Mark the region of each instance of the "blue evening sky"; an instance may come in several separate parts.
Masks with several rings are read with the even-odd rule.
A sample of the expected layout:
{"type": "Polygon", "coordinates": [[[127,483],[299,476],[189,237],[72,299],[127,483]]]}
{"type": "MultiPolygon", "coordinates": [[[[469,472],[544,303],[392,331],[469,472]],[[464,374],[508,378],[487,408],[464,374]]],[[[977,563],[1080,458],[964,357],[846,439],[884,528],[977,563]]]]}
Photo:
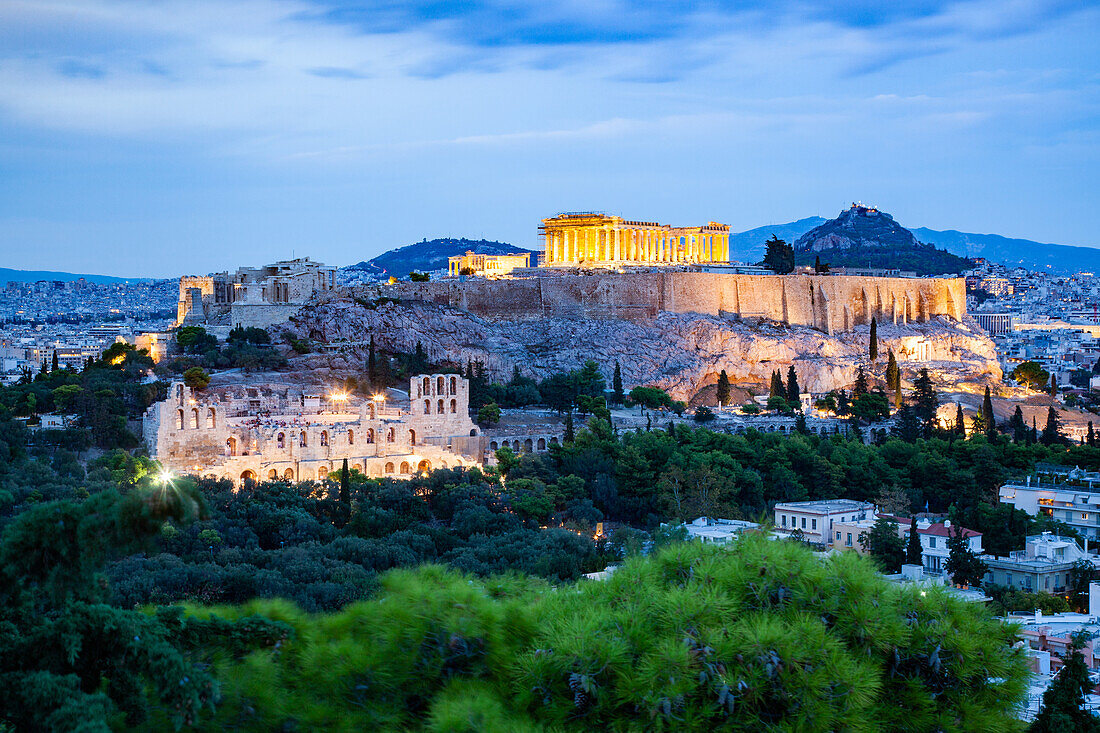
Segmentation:
{"type": "Polygon", "coordinates": [[[833,216],[855,198],[878,205],[905,225],[1003,234],[1068,244],[1100,246],[1100,5],[1082,0],[688,2],[672,0],[569,0],[565,2],[342,0],[0,0],[0,266],[164,277],[260,264],[295,254],[342,266],[427,237],[483,237],[535,248],[538,220],[564,210],[593,209],[684,226],[718,219],[738,230],[815,215],[833,216]]]}

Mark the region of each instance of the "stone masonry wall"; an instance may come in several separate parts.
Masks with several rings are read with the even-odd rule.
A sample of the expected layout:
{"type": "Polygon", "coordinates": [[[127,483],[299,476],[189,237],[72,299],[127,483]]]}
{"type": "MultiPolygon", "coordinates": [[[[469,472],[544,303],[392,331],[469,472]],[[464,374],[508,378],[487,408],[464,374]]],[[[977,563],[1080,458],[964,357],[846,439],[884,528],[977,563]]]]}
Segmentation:
{"type": "Polygon", "coordinates": [[[475,279],[417,283],[398,283],[387,288],[385,294],[399,299],[427,301],[464,310],[490,320],[526,321],[550,318],[623,319],[651,323],[660,312],[739,317],[745,319],[759,319],[814,328],[826,333],[845,332],[869,323],[872,318],[902,325],[944,316],[960,322],[965,314],[965,284],[962,278],[899,278],[797,275],[780,276],[685,272],[595,273],[547,275],[522,279],[494,280],[475,279]]]}

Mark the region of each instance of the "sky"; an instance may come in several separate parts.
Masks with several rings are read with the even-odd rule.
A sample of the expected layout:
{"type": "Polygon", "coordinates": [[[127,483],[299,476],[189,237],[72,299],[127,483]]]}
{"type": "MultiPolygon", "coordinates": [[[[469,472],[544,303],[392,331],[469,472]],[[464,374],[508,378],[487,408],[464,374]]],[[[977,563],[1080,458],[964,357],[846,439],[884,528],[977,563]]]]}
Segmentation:
{"type": "Polygon", "coordinates": [[[1100,5],[1082,0],[848,1],[508,0],[0,0],[0,267],[169,278],[263,264],[294,255],[343,266],[422,239],[448,236],[495,239],[537,249],[539,220],[561,211],[593,210],[681,226],[721,221],[736,231],[818,215],[831,217],[855,199],[876,205],[905,225],[999,234],[1064,244],[1100,246],[1100,5]]]}

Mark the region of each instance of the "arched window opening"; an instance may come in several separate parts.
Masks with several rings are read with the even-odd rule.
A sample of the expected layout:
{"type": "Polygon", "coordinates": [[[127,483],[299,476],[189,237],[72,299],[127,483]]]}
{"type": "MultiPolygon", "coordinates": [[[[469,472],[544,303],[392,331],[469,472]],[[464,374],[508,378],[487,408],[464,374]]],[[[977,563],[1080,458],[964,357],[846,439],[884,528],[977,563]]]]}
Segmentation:
{"type": "Polygon", "coordinates": [[[286,468],[283,475],[284,480],[291,481],[294,479],[294,470],[291,468],[286,468]]]}
{"type": "Polygon", "coordinates": [[[450,379],[450,394],[457,394],[457,378],[452,376],[450,379]]]}
{"type": "Polygon", "coordinates": [[[520,444],[519,440],[514,440],[512,444],[512,448],[515,453],[519,453],[520,451],[520,444]]]}
{"type": "Polygon", "coordinates": [[[444,377],[441,376],[437,378],[437,395],[441,395],[445,393],[445,382],[444,377]]]}
{"type": "Polygon", "coordinates": [[[476,428],[474,428],[470,430],[470,437],[475,437],[479,434],[476,428]]]}
{"type": "Polygon", "coordinates": [[[416,470],[420,473],[427,472],[431,470],[431,465],[429,461],[425,459],[420,461],[416,470]]]}
{"type": "Polygon", "coordinates": [[[390,427],[387,432],[387,442],[391,443],[395,442],[395,428],[390,427]]]}
{"type": "Polygon", "coordinates": [[[178,404],[183,404],[183,384],[178,384],[176,388],[176,393],[178,404]]]}
{"type": "Polygon", "coordinates": [[[191,413],[191,429],[199,429],[199,412],[197,408],[192,408],[191,413]]]}
{"type": "Polygon", "coordinates": [[[546,442],[545,438],[539,438],[537,444],[537,450],[542,451],[546,450],[546,442]]]}
{"type": "Polygon", "coordinates": [[[233,437],[229,437],[226,442],[227,452],[228,456],[233,456],[237,455],[237,440],[233,437]]]}
{"type": "Polygon", "coordinates": [[[299,437],[299,443],[300,447],[307,447],[307,436],[306,432],[302,431],[299,437]]]}
{"type": "Polygon", "coordinates": [[[416,434],[415,430],[409,429],[409,439],[410,445],[416,445],[416,434]]]}
{"type": "Polygon", "coordinates": [[[389,462],[385,464],[385,474],[394,474],[394,463],[389,462]]]}
{"type": "Polygon", "coordinates": [[[429,377],[424,377],[422,382],[423,390],[424,395],[426,396],[430,395],[431,389],[431,381],[429,377]]]}
{"type": "Polygon", "coordinates": [[[499,447],[497,442],[495,441],[491,441],[490,444],[490,450],[494,451],[498,450],[499,447]]]}
{"type": "Polygon", "coordinates": [[[450,399],[450,411],[453,415],[457,413],[457,399],[450,399]]]}
{"type": "Polygon", "coordinates": [[[270,469],[268,473],[268,480],[276,480],[278,477],[278,473],[276,469],[270,469]]]}
{"type": "Polygon", "coordinates": [[[424,406],[423,408],[424,414],[430,414],[431,410],[431,400],[424,400],[424,406]]]}
{"type": "Polygon", "coordinates": [[[445,414],[444,400],[440,398],[437,402],[437,414],[445,414]]]}
{"type": "Polygon", "coordinates": [[[354,445],[354,431],[349,429],[348,432],[348,444],[350,445],[354,445]]]}
{"type": "Polygon", "coordinates": [[[177,411],[176,424],[176,429],[180,430],[184,429],[184,411],[181,409],[177,411]]]}
{"type": "Polygon", "coordinates": [[[531,439],[527,439],[524,441],[523,448],[524,452],[528,453],[532,452],[533,444],[531,439]]]}
{"type": "Polygon", "coordinates": [[[327,477],[328,473],[328,467],[321,465],[323,466],[318,467],[317,472],[317,476],[319,480],[323,480],[327,477]]]}
{"type": "Polygon", "coordinates": [[[246,470],[241,473],[240,478],[242,482],[255,481],[256,476],[254,472],[250,470],[246,470]]]}
{"type": "Polygon", "coordinates": [[[208,409],[207,418],[207,428],[212,429],[216,428],[216,410],[212,407],[208,409]]]}
{"type": "Polygon", "coordinates": [[[320,446],[324,447],[328,445],[328,435],[327,431],[322,430],[320,434],[320,446]]]}
{"type": "Polygon", "coordinates": [[[367,429],[366,434],[366,443],[371,444],[375,443],[375,437],[373,429],[367,429]]]}
{"type": "Polygon", "coordinates": [[[285,433],[279,432],[276,437],[277,449],[285,449],[285,433]]]}
{"type": "Polygon", "coordinates": [[[406,475],[410,473],[410,465],[407,461],[403,461],[400,466],[400,474],[406,475]]]}

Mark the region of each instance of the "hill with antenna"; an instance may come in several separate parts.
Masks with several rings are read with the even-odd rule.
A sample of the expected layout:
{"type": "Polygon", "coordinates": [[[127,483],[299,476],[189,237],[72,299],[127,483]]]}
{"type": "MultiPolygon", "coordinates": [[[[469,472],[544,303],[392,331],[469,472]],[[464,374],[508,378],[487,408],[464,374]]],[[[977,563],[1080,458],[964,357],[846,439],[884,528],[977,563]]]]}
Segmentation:
{"type": "Polygon", "coordinates": [[[973,266],[970,260],[921,242],[911,231],[901,226],[887,213],[861,203],[854,203],[837,217],[809,230],[793,243],[797,264],[814,264],[817,259],[834,267],[877,268],[915,271],[919,275],[957,274],[973,266]]]}

